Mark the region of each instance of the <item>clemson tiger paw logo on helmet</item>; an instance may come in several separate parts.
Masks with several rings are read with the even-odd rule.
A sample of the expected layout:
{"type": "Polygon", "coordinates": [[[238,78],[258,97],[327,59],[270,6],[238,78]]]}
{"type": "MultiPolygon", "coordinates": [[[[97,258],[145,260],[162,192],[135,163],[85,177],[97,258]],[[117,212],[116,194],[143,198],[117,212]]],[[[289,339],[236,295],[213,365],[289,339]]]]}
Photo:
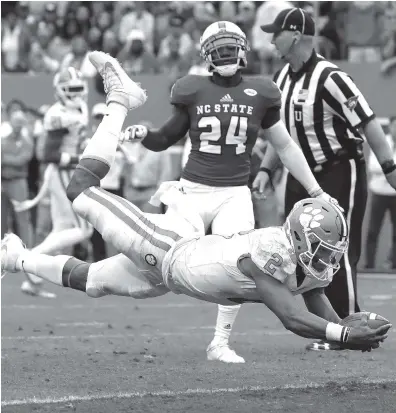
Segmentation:
{"type": "Polygon", "coordinates": [[[324,215],[321,214],[321,209],[315,208],[314,210],[314,208],[310,206],[305,208],[303,213],[300,215],[299,219],[300,223],[304,228],[308,229],[312,229],[320,227],[320,221],[324,219],[324,215]]]}

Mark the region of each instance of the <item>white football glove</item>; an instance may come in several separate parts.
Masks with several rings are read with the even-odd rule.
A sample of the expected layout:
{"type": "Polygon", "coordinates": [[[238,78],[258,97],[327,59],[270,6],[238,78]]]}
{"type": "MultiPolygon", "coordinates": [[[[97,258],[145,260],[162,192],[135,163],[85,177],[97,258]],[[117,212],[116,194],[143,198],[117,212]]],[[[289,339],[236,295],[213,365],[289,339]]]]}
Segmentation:
{"type": "Polygon", "coordinates": [[[140,125],[131,125],[121,132],[120,141],[120,143],[138,141],[145,138],[147,136],[148,130],[146,126],[140,125]]]}

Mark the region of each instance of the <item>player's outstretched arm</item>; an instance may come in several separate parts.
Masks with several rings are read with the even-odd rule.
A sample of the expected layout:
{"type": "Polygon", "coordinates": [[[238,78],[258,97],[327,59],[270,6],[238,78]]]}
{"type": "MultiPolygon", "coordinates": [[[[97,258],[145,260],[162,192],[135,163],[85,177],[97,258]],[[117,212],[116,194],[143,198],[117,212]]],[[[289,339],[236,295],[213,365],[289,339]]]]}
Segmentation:
{"type": "Polygon", "coordinates": [[[280,319],[285,328],[300,336],[307,338],[321,339],[341,343],[347,348],[348,344],[353,345],[359,345],[368,347],[373,346],[377,346],[378,342],[383,340],[387,337],[385,333],[389,329],[389,325],[384,328],[373,330],[366,326],[357,327],[355,328],[343,326],[326,320],[300,308],[296,300],[288,288],[283,284],[258,268],[250,258],[243,258],[239,263],[239,269],[246,275],[254,280],[262,302],[280,319]]]}
{"type": "Polygon", "coordinates": [[[186,109],[180,106],[174,106],[174,110],[172,115],[161,128],[148,130],[145,126],[135,125],[128,127],[124,132],[124,140],[128,140],[141,139],[142,145],[148,149],[157,152],[165,150],[187,135],[190,125],[189,115],[186,109]]]}
{"type": "Polygon", "coordinates": [[[304,301],[309,311],[314,314],[330,322],[339,323],[341,320],[332,306],[330,302],[324,292],[323,288],[311,290],[303,294],[304,301]]]}

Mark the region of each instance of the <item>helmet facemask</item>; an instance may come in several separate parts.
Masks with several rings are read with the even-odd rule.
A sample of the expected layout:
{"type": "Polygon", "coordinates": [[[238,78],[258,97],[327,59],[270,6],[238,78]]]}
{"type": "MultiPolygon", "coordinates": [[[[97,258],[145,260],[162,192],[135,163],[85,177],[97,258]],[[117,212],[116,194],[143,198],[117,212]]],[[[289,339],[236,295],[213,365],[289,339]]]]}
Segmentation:
{"type": "Polygon", "coordinates": [[[78,81],[74,83],[74,82],[65,83],[57,85],[56,89],[57,95],[63,104],[70,107],[79,107],[80,103],[85,97],[87,93],[87,89],[86,85],[84,81],[78,81]]]}
{"type": "Polygon", "coordinates": [[[216,72],[220,75],[226,77],[233,76],[239,69],[247,66],[246,53],[249,49],[246,38],[234,33],[228,32],[223,32],[211,36],[201,45],[201,55],[208,65],[208,70],[211,72],[216,72]]]}
{"type": "Polygon", "coordinates": [[[334,275],[340,268],[340,264],[339,263],[348,247],[348,240],[338,241],[335,246],[322,240],[312,231],[308,230],[305,234],[307,249],[298,255],[298,262],[303,268],[306,275],[316,278],[322,281],[330,281],[334,275]]]}

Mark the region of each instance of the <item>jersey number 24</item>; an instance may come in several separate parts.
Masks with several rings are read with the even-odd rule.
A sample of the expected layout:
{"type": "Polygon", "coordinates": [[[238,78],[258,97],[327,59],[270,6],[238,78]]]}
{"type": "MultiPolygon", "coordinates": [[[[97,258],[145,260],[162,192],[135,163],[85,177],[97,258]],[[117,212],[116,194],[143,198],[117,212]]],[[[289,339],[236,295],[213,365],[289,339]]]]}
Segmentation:
{"type": "MultiPolygon", "coordinates": [[[[219,118],[215,116],[207,116],[201,118],[198,123],[198,128],[204,128],[211,127],[211,132],[202,132],[200,135],[200,146],[199,151],[214,154],[221,154],[222,149],[222,145],[213,145],[212,142],[217,142],[221,137],[221,122],[219,118]]],[[[248,118],[246,117],[232,116],[228,128],[225,140],[225,145],[236,145],[236,155],[244,153],[246,149],[246,145],[247,135],[246,135],[248,124],[248,118]],[[235,133],[239,124],[239,129],[238,134],[235,133]]]]}

